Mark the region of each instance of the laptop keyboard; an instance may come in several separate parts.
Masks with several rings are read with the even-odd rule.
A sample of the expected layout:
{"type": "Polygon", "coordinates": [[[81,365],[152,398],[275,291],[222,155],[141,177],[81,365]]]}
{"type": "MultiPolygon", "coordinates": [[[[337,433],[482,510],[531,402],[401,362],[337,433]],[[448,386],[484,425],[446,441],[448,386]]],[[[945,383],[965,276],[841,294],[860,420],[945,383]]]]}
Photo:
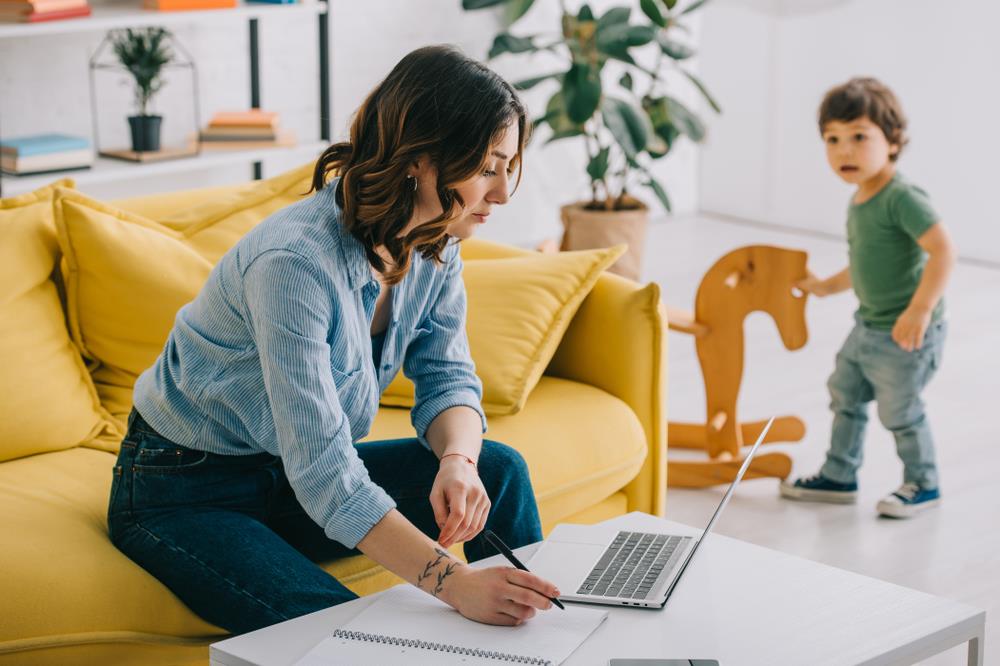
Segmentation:
{"type": "Polygon", "coordinates": [[[643,599],[648,597],[661,573],[687,537],[620,531],[577,591],[581,595],[643,599]]]}

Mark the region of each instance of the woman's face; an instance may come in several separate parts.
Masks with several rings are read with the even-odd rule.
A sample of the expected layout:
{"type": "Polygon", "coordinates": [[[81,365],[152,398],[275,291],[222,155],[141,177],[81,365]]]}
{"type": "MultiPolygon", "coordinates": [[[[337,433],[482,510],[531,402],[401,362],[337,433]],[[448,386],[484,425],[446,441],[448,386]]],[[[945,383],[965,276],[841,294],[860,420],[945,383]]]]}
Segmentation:
{"type": "MultiPolygon", "coordinates": [[[[517,153],[519,138],[516,123],[506,129],[498,142],[492,146],[483,171],[460,183],[454,188],[466,204],[459,217],[448,226],[447,232],[450,236],[460,239],[470,238],[478,226],[485,224],[494,206],[506,204],[509,199],[510,175],[508,171],[511,160],[517,153]]],[[[417,190],[413,220],[407,229],[440,216],[443,212],[437,193],[437,172],[423,159],[414,169],[413,175],[417,178],[417,190]]]]}

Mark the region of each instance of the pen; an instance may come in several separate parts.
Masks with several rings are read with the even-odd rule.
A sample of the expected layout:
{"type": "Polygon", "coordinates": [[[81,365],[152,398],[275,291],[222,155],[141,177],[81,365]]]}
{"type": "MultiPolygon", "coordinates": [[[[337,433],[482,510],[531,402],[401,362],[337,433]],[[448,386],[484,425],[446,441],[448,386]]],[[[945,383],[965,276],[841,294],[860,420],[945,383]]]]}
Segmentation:
{"type": "MultiPolygon", "coordinates": [[[[529,571],[527,567],[521,562],[518,559],[506,544],[495,534],[489,530],[483,530],[483,537],[495,548],[512,564],[517,568],[524,571],[529,571]]],[[[562,610],[566,610],[564,606],[557,598],[548,597],[552,603],[562,610]]]]}

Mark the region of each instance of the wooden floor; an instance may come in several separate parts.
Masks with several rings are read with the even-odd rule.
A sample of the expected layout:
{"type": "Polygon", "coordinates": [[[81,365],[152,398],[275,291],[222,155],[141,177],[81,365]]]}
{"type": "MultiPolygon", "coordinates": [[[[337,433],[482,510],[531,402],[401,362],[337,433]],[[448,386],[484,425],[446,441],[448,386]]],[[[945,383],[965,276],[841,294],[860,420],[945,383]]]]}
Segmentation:
{"type": "MultiPolygon", "coordinates": [[[[892,438],[871,410],[857,506],[836,506],[780,500],[776,480],[760,479],[742,483],[717,527],[719,533],[987,609],[986,663],[1000,663],[1000,404],[1000,269],[959,263],[946,296],[950,329],[941,370],[924,393],[938,451],[943,505],[911,521],[878,518],[874,504],[901,483],[901,469],[892,438]]],[[[856,300],[851,293],[808,301],[809,343],[797,353],[784,350],[770,317],[758,312],[747,318],[747,358],[739,407],[741,420],[766,418],[773,414],[796,414],[807,423],[807,438],[795,445],[770,445],[793,455],[795,475],[816,473],[824,458],[831,422],[825,385],[836,352],[851,326],[856,300]]],[[[705,216],[672,219],[651,225],[644,265],[644,278],[661,284],[668,305],[691,309],[700,277],[719,256],[736,247],[754,244],[780,245],[809,251],[811,270],[824,277],[846,266],[845,241],[705,216]]],[[[691,337],[672,332],[669,337],[669,412],[673,420],[704,420],[704,391],[691,337]]],[[[697,526],[705,525],[725,488],[702,490],[670,489],[666,517],[697,526]]],[[[922,663],[927,664],[966,664],[963,647],[922,663]]],[[[677,458],[688,452],[671,451],[677,458]]]]}

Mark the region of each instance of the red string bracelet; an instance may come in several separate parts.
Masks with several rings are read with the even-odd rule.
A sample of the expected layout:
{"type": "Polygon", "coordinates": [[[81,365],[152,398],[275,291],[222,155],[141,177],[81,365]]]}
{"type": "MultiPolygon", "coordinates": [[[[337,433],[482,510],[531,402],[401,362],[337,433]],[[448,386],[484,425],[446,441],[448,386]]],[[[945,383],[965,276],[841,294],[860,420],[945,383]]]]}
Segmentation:
{"type": "Polygon", "coordinates": [[[440,460],[443,461],[445,457],[453,456],[457,456],[461,457],[478,470],[477,464],[474,460],[467,456],[463,454],[459,453],[449,453],[441,456],[440,460]]]}

